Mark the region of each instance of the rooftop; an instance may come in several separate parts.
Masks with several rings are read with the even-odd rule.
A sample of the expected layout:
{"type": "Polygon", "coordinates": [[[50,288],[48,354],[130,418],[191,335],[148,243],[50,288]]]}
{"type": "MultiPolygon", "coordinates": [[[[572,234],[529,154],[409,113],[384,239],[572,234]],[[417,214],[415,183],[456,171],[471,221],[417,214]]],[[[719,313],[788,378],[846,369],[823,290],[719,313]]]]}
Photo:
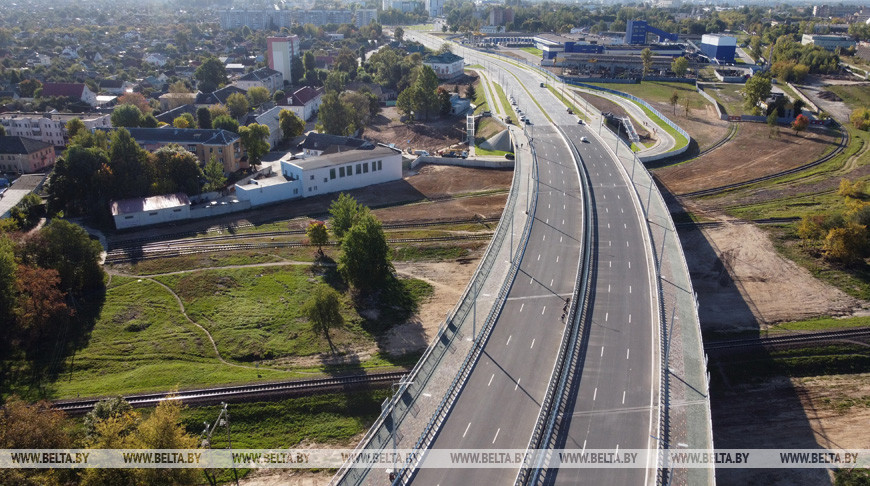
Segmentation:
{"type": "Polygon", "coordinates": [[[305,170],[309,170],[366,160],[369,160],[392,155],[399,155],[398,151],[385,147],[378,147],[368,151],[351,150],[344,152],[336,153],[303,159],[295,159],[287,162],[305,170]]]}
{"type": "Polygon", "coordinates": [[[18,136],[2,136],[0,139],[0,153],[5,154],[30,154],[44,149],[53,147],[53,145],[42,141],[18,136]]]}
{"type": "Polygon", "coordinates": [[[222,129],[190,129],[168,128],[127,128],[133,138],[140,143],[173,143],[184,144],[188,143],[210,145],[228,145],[240,139],[239,135],[222,129]]]}
{"type": "Polygon", "coordinates": [[[126,199],[110,202],[110,208],[113,216],[165,209],[181,207],[191,205],[187,195],[183,193],[170,194],[141,198],[126,199]]]}
{"type": "Polygon", "coordinates": [[[446,64],[450,64],[465,59],[451,52],[447,52],[439,55],[433,55],[427,56],[424,60],[424,62],[429,63],[446,64]]]}

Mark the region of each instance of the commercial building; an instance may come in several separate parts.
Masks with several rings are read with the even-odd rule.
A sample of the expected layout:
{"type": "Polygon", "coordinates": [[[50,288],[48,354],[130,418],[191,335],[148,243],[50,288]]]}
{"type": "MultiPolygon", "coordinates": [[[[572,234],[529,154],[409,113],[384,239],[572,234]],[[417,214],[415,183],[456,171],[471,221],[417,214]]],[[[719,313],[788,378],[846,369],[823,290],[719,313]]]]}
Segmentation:
{"type": "Polygon", "coordinates": [[[350,190],[401,179],[402,175],[401,155],[398,151],[384,147],[378,147],[371,150],[355,150],[301,159],[281,159],[281,174],[260,179],[251,180],[246,184],[236,185],[236,195],[240,201],[249,201],[252,207],[292,199],[350,190]]]}
{"type": "Polygon", "coordinates": [[[247,161],[243,161],[244,154],[242,150],[239,135],[222,129],[183,129],[167,127],[163,128],[128,128],[129,132],[139,145],[145,149],[152,152],[164,146],[176,144],[196,155],[201,164],[206,164],[213,155],[217,161],[222,164],[226,173],[231,173],[248,167],[247,161]]]}
{"type": "Polygon", "coordinates": [[[282,81],[291,79],[291,71],[292,59],[299,56],[301,52],[299,38],[296,34],[291,36],[271,37],[267,37],[267,44],[268,64],[269,68],[280,73],[283,77],[282,81]]]}
{"type": "Polygon", "coordinates": [[[626,32],[624,38],[624,42],[631,45],[642,44],[647,44],[647,35],[652,34],[657,35],[659,43],[667,41],[674,42],[678,41],[679,35],[674,33],[669,33],[651,26],[645,20],[628,20],[626,27],[626,32]]]}
{"type": "Polygon", "coordinates": [[[83,122],[86,129],[91,130],[102,128],[111,128],[110,114],[100,113],[44,113],[22,112],[9,112],[0,114],[0,122],[9,136],[19,136],[39,140],[57,147],[64,147],[67,143],[69,138],[65,126],[67,122],[73,118],[77,118],[83,122]]]}
{"type": "Polygon", "coordinates": [[[703,54],[708,57],[711,61],[717,61],[720,63],[728,63],[730,64],[735,62],[736,45],[736,38],[731,36],[714,34],[703,34],[701,41],[700,48],[703,54]]]}
{"type": "Polygon", "coordinates": [[[110,209],[117,229],[122,229],[184,220],[190,218],[190,202],[187,195],[182,193],[178,193],[142,198],[136,198],[114,201],[110,202],[110,209]]]}
{"type": "Polygon", "coordinates": [[[55,165],[55,151],[53,145],[42,141],[18,136],[0,136],[0,171],[24,173],[33,173],[55,165]]]}
{"type": "Polygon", "coordinates": [[[438,55],[429,55],[423,60],[423,64],[431,67],[439,79],[448,80],[459,76],[463,74],[464,66],[464,58],[450,52],[448,52],[438,55]]]}
{"type": "Polygon", "coordinates": [[[827,50],[835,51],[838,48],[849,48],[855,46],[856,42],[851,37],[843,35],[829,35],[807,34],[803,34],[801,42],[802,45],[812,45],[821,47],[827,50]]]}
{"type": "Polygon", "coordinates": [[[242,9],[242,10],[230,9],[219,12],[220,25],[222,29],[236,29],[246,26],[253,30],[278,30],[285,27],[289,29],[293,23],[293,19],[292,12],[288,10],[277,10],[273,9],[255,10],[242,9]]]}

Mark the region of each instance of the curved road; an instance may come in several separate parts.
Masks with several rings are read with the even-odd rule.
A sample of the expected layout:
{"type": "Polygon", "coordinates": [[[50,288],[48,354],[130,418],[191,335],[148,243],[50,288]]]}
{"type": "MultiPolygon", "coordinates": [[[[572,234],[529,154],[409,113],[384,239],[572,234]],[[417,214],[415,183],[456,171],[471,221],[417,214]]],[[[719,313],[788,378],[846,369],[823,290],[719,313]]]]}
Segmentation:
{"type": "MultiPolygon", "coordinates": [[[[531,128],[540,167],[540,194],[529,244],[507,302],[478,363],[431,447],[471,449],[526,449],[547,386],[565,323],[561,319],[564,296],[574,291],[582,225],[577,167],[567,146],[543,114],[545,110],[577,146],[592,186],[596,233],[590,321],[587,325],[587,350],[564,448],[644,449],[657,447],[650,434],[656,430],[658,377],[656,303],[650,292],[652,266],[648,256],[645,224],[635,204],[629,182],[606,147],[595,138],[587,125],[578,125],[576,117],[567,114],[564,106],[548,90],[539,87],[541,76],[494,57],[458,48],[454,49],[469,61],[483,63],[490,71],[509,70],[504,88],[515,97],[534,124],[531,128]],[[529,91],[541,105],[540,109],[529,97],[529,91]],[[580,137],[588,137],[589,143],[580,143],[580,137]]],[[[549,479],[561,484],[651,484],[655,478],[655,463],[643,469],[563,469],[549,479]]],[[[517,469],[419,469],[413,479],[414,484],[509,484],[515,480],[517,469]]],[[[414,36],[437,47],[441,44],[415,32],[414,36]]]]}

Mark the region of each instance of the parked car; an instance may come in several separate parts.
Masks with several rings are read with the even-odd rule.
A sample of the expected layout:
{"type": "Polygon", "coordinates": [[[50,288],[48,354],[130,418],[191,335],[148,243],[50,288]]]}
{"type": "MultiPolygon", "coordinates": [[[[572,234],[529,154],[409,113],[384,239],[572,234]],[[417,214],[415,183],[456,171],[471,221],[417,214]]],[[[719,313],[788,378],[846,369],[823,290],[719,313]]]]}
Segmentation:
{"type": "Polygon", "coordinates": [[[468,152],[466,151],[462,151],[460,155],[460,157],[464,159],[467,158],[468,154],[468,152]]]}
{"type": "Polygon", "coordinates": [[[483,111],[482,114],[483,117],[490,117],[491,115],[491,111],[490,111],[486,110],[488,111],[483,111]]]}
{"type": "Polygon", "coordinates": [[[525,121],[525,122],[527,125],[531,125],[533,123],[529,120],[531,119],[526,118],[525,121]]]}

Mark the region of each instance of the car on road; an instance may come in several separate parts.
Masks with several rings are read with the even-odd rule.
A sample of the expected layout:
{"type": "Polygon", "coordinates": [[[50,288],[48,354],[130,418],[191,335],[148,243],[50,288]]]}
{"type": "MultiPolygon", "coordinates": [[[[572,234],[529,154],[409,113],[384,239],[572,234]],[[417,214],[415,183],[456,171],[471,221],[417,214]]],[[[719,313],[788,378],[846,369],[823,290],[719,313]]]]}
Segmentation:
{"type": "Polygon", "coordinates": [[[504,157],[509,160],[514,160],[515,156],[514,153],[511,153],[509,152],[505,154],[504,157]]]}
{"type": "Polygon", "coordinates": [[[527,118],[525,120],[525,124],[530,125],[532,124],[531,120],[527,118]]]}
{"type": "Polygon", "coordinates": [[[540,88],[541,86],[542,88],[546,86],[547,85],[543,82],[541,82],[540,84],[540,88]]]}
{"type": "Polygon", "coordinates": [[[569,107],[568,109],[567,107],[567,113],[569,114],[573,114],[573,110],[569,107]]]}
{"type": "Polygon", "coordinates": [[[578,119],[578,123],[579,125],[583,125],[583,121],[582,119],[578,119]]]}
{"type": "Polygon", "coordinates": [[[580,140],[583,143],[587,143],[589,142],[587,137],[583,136],[585,137],[581,137],[580,140]]]}

